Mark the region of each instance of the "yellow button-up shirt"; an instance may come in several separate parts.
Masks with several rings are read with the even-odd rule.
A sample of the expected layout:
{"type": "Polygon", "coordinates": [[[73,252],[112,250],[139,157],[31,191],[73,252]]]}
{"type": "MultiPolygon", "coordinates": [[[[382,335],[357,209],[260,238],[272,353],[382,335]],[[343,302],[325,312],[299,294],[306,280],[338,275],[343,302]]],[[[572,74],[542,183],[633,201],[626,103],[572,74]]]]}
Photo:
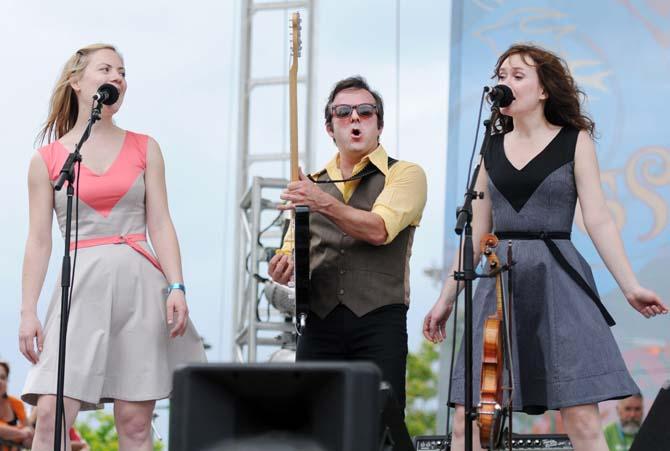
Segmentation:
{"type": "MultiPolygon", "coordinates": [[[[419,226],[427,196],[427,183],[425,173],[421,167],[416,164],[404,161],[398,161],[389,168],[388,163],[388,156],[383,146],[379,145],[374,151],[364,157],[353,167],[352,176],[354,176],[365,168],[369,162],[376,166],[386,177],[384,187],[372,207],[371,212],[380,216],[384,222],[388,236],[385,243],[389,243],[404,229],[408,226],[419,226]]],[[[349,201],[361,179],[353,181],[334,183],[342,194],[345,204],[349,201]]],[[[331,180],[340,180],[344,178],[339,167],[339,152],[330,161],[324,168],[331,180]]]]}

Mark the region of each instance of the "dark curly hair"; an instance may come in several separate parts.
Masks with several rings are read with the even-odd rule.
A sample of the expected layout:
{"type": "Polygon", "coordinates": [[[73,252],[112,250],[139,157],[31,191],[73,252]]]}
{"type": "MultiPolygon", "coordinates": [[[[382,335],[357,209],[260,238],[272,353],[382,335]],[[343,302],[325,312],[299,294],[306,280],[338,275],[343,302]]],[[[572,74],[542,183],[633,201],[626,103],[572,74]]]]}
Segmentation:
{"type": "MultiPolygon", "coordinates": [[[[545,49],[533,44],[514,44],[498,58],[492,78],[497,78],[501,66],[505,60],[513,55],[520,55],[526,64],[536,68],[539,81],[547,94],[547,98],[544,104],[544,114],[547,120],[552,124],[560,126],[571,126],[579,130],[586,130],[594,138],[595,123],[581,111],[581,100],[587,96],[577,86],[564,59],[545,49]]],[[[496,110],[492,116],[492,122],[496,133],[507,133],[513,129],[512,117],[502,114],[496,110]]]]}

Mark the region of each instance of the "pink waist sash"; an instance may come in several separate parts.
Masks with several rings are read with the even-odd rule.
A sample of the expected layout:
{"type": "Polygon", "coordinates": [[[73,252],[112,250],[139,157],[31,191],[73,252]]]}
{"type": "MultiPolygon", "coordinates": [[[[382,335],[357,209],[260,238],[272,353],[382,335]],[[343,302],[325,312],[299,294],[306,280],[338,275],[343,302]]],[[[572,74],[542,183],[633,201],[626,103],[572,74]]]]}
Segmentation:
{"type": "MultiPolygon", "coordinates": [[[[102,245],[115,244],[126,244],[149,260],[156,268],[163,272],[162,268],[157,259],[141,246],[137,243],[140,241],[147,241],[145,234],[131,234],[127,235],[120,235],[83,240],[79,240],[77,246],[79,248],[84,248],[102,245]]],[[[71,243],[70,250],[74,250],[75,246],[75,243],[71,243]]]]}

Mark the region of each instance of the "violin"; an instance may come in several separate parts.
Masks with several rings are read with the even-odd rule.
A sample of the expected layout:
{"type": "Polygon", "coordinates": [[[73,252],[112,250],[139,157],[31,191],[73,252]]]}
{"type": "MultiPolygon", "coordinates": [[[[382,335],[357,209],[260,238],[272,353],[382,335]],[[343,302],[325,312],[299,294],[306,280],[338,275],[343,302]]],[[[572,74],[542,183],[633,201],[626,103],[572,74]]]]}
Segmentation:
{"type": "Polygon", "coordinates": [[[501,437],[503,418],[502,406],[503,402],[503,394],[502,377],[504,364],[503,359],[503,294],[502,273],[499,260],[495,252],[498,245],[498,238],[493,234],[487,234],[480,240],[480,248],[482,253],[486,258],[491,271],[496,272],[495,279],[495,285],[497,308],[496,313],[488,317],[485,321],[483,329],[483,346],[481,376],[480,403],[477,408],[478,415],[477,420],[480,432],[480,441],[483,448],[488,449],[492,441],[496,445],[501,437]]]}

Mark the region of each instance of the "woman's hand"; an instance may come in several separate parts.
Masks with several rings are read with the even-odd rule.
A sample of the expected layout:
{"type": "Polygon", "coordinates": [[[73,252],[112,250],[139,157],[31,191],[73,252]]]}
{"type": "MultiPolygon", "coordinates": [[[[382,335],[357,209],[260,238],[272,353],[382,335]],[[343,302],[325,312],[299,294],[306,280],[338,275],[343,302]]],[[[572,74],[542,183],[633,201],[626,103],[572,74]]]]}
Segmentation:
{"type": "Polygon", "coordinates": [[[641,286],[638,286],[624,294],[630,305],[647,318],[653,317],[659,314],[668,314],[668,309],[662,302],[656,293],[641,286]]]}
{"type": "Polygon", "coordinates": [[[42,327],[36,313],[31,312],[29,313],[22,313],[19,330],[19,347],[20,351],[31,363],[35,364],[39,361],[39,356],[43,349],[44,340],[42,327]]]}
{"type": "Polygon", "coordinates": [[[423,334],[426,339],[434,343],[442,342],[446,337],[446,323],[453,309],[453,303],[448,301],[444,298],[440,297],[425,317],[423,327],[423,334]]]}
{"type": "Polygon", "coordinates": [[[184,335],[188,321],[188,309],[183,290],[177,289],[173,289],[168,296],[166,305],[167,309],[167,324],[172,327],[170,331],[170,338],[184,335]]]}

